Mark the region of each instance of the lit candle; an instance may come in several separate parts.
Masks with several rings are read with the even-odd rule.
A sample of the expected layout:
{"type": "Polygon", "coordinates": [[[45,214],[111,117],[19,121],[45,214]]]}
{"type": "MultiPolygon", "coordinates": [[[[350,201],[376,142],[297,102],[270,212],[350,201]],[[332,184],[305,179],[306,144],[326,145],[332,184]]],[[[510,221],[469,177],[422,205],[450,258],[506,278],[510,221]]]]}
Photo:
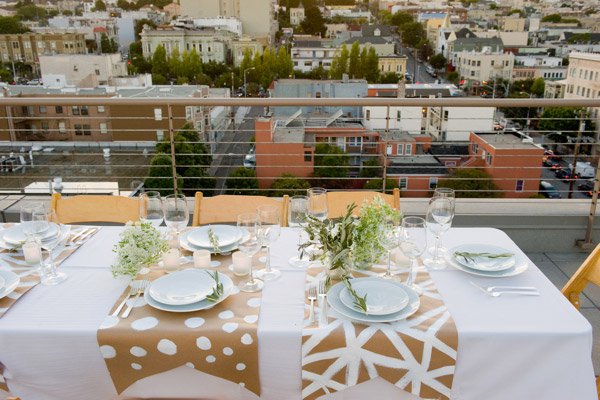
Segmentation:
{"type": "Polygon", "coordinates": [[[41,257],[41,249],[38,243],[34,241],[31,241],[26,243],[22,246],[24,257],[27,264],[32,265],[36,265],[40,263],[41,257]]]}
{"type": "Polygon", "coordinates": [[[232,254],[233,271],[236,276],[244,276],[249,274],[251,269],[252,258],[243,253],[237,251],[232,254]]]}
{"type": "Polygon", "coordinates": [[[179,249],[169,249],[163,256],[163,267],[167,272],[171,272],[176,271],[179,267],[179,263],[181,255],[179,249]]]}
{"type": "Polygon", "coordinates": [[[209,250],[197,250],[193,252],[194,266],[196,268],[210,268],[211,266],[211,254],[209,250]]]}

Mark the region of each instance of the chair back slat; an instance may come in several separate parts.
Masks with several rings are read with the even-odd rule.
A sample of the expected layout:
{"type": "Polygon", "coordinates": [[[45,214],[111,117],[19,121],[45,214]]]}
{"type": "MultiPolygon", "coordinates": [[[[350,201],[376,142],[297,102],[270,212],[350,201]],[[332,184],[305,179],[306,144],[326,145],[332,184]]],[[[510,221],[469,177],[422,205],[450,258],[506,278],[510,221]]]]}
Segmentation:
{"type": "Polygon", "coordinates": [[[600,286],[600,243],[590,254],[563,288],[562,292],[575,307],[579,309],[580,305],[580,301],[579,296],[589,282],[600,286]]]}
{"type": "Polygon", "coordinates": [[[69,197],[63,197],[59,194],[55,193],[52,197],[51,206],[56,213],[60,223],[68,224],[79,223],[105,222],[112,223],[125,223],[129,221],[139,221],[139,204],[137,198],[132,198],[120,196],[102,195],[80,195],[69,197]]]}
{"type": "Polygon", "coordinates": [[[372,191],[339,191],[327,192],[328,212],[328,218],[339,218],[345,215],[348,205],[355,203],[357,207],[352,214],[359,216],[360,212],[360,208],[365,201],[370,201],[377,196],[381,197],[390,206],[398,210],[400,209],[400,204],[399,191],[396,187],[391,195],[372,191]]]}
{"type": "Polygon", "coordinates": [[[281,226],[287,226],[288,220],[288,208],[289,196],[286,195],[282,198],[272,198],[264,196],[228,195],[220,195],[212,197],[204,197],[202,192],[196,192],[193,220],[191,225],[196,226],[218,223],[235,223],[239,214],[250,212],[256,212],[257,208],[262,205],[271,205],[277,207],[281,212],[281,226]]]}

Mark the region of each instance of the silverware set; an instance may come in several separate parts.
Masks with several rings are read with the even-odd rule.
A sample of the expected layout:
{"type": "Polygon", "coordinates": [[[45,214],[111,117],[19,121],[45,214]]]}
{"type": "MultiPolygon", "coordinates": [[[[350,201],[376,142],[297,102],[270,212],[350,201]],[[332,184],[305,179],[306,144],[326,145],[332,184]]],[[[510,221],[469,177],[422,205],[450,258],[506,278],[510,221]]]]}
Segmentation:
{"type": "Polygon", "coordinates": [[[326,289],[324,280],[320,280],[317,284],[311,284],[308,289],[307,297],[310,303],[309,316],[309,324],[313,324],[316,322],[318,322],[319,327],[323,327],[328,324],[327,299],[326,289]],[[316,321],[315,301],[318,301],[319,312],[318,321],[316,321]]]}
{"type": "Polygon", "coordinates": [[[83,244],[90,237],[96,232],[97,228],[86,228],[81,231],[73,236],[74,237],[71,237],[67,244],[67,246],[78,246],[83,244]]]}
{"type": "Polygon", "coordinates": [[[491,297],[497,297],[508,294],[516,295],[533,296],[539,296],[540,294],[536,287],[518,286],[495,286],[483,287],[478,285],[471,281],[469,283],[480,290],[487,295],[491,297]]]}
{"type": "Polygon", "coordinates": [[[133,301],[129,303],[128,307],[126,309],[121,316],[123,318],[127,318],[131,312],[132,309],[140,296],[144,294],[145,290],[149,287],[150,281],[146,280],[139,280],[131,282],[130,289],[128,294],[111,315],[114,316],[118,316],[121,311],[126,304],[128,300],[134,297],[133,301]]]}

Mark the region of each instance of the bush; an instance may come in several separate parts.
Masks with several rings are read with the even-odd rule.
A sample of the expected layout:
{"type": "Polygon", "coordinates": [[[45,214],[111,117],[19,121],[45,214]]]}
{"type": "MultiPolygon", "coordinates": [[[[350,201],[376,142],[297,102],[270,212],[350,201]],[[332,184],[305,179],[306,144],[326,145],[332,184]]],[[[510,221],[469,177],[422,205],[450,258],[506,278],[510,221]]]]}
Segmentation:
{"type": "MultiPolygon", "coordinates": [[[[149,169],[148,176],[144,181],[144,187],[148,190],[154,190],[159,191],[162,197],[174,193],[173,189],[174,183],[172,175],[172,164],[171,157],[165,154],[157,154],[152,160],[149,169]]],[[[180,176],[177,174],[177,186],[180,190],[183,186],[183,182],[180,176]]]]}
{"type": "Polygon", "coordinates": [[[456,191],[456,197],[469,198],[494,198],[503,197],[504,195],[494,183],[489,175],[484,171],[477,169],[457,169],[450,177],[439,181],[438,186],[451,188],[456,191]]]}
{"type": "MultiPolygon", "coordinates": [[[[363,187],[363,189],[365,189],[377,191],[381,191],[383,186],[383,180],[381,179],[369,179],[371,180],[367,181],[363,187]]],[[[393,189],[397,188],[398,187],[396,182],[395,181],[391,179],[387,179],[386,182],[386,193],[392,193],[393,189]]]]}
{"type": "Polygon", "coordinates": [[[310,183],[306,179],[299,178],[292,174],[287,173],[281,175],[271,186],[272,191],[271,195],[277,197],[281,197],[285,195],[293,196],[298,195],[305,195],[307,189],[311,187],[310,183]]]}
{"type": "Polygon", "coordinates": [[[228,194],[239,195],[254,195],[258,194],[258,182],[255,171],[252,169],[241,167],[230,174],[226,181],[227,190],[228,194]]]}

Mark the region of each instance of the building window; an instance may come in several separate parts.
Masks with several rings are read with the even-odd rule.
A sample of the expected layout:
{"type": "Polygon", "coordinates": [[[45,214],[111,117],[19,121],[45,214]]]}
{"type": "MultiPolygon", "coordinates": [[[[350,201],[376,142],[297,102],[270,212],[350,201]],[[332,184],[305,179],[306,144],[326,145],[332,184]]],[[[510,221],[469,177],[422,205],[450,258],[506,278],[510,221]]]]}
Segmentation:
{"type": "Polygon", "coordinates": [[[304,161],[307,162],[311,162],[312,160],[312,155],[310,151],[305,151],[304,154],[304,161]]]}
{"type": "Polygon", "coordinates": [[[349,137],[348,140],[348,146],[356,147],[360,147],[362,144],[362,137],[349,137]]]}
{"type": "Polygon", "coordinates": [[[408,178],[406,177],[401,177],[399,180],[399,187],[401,190],[404,189],[408,189],[408,178]]]}
{"type": "Polygon", "coordinates": [[[404,155],[404,144],[398,144],[397,147],[397,155],[404,155]]]}
{"type": "Polygon", "coordinates": [[[473,154],[477,154],[478,150],[478,144],[476,143],[472,143],[471,148],[473,154]]]}
{"type": "Polygon", "coordinates": [[[491,153],[488,153],[486,156],[486,163],[489,165],[491,165],[493,160],[493,157],[491,153]]]}
{"type": "Polygon", "coordinates": [[[63,107],[61,106],[55,106],[55,113],[58,114],[62,114],[63,112],[63,107]]]}
{"type": "Polygon", "coordinates": [[[515,191],[518,192],[523,192],[524,190],[524,180],[520,179],[516,181],[516,186],[515,191]]]}
{"type": "Polygon", "coordinates": [[[39,106],[39,111],[41,114],[45,114],[46,112],[46,106],[39,106]]]}
{"type": "Polygon", "coordinates": [[[449,113],[447,110],[444,110],[443,119],[444,121],[448,121],[449,113]]]}
{"type": "Polygon", "coordinates": [[[81,115],[87,115],[85,116],[89,115],[89,111],[88,106],[81,106],[81,115]]]}
{"type": "Polygon", "coordinates": [[[49,123],[46,121],[42,121],[41,123],[41,127],[43,131],[47,132],[49,129],[49,123]]]}
{"type": "Polygon", "coordinates": [[[429,180],[429,188],[430,190],[434,190],[437,187],[438,183],[438,177],[430,177],[429,180]]]}
{"type": "Polygon", "coordinates": [[[162,119],[162,109],[160,108],[155,108],[154,111],[154,120],[157,121],[161,121],[162,119]]]}
{"type": "Polygon", "coordinates": [[[59,125],[59,133],[64,134],[66,133],[66,127],[65,122],[61,122],[63,121],[59,122],[58,127],[59,125]]]}
{"type": "Polygon", "coordinates": [[[397,111],[396,119],[399,123],[401,119],[401,111],[399,110],[397,110],[397,111]]]}
{"type": "Polygon", "coordinates": [[[12,45],[13,49],[18,49],[19,47],[19,43],[17,42],[12,42],[12,45]]]}
{"type": "Polygon", "coordinates": [[[105,107],[103,106],[98,106],[97,108],[97,112],[100,113],[104,113],[105,111],[105,107]]]}
{"type": "Polygon", "coordinates": [[[107,124],[105,123],[100,123],[100,133],[102,134],[106,134],[108,133],[107,124]]]}
{"type": "Polygon", "coordinates": [[[95,73],[98,77],[100,74],[100,70],[99,69],[95,69],[95,73]]]}
{"type": "Polygon", "coordinates": [[[74,125],[75,131],[75,135],[78,136],[83,136],[83,132],[82,125],[80,124],[76,124],[74,125]]]}
{"type": "Polygon", "coordinates": [[[86,136],[91,136],[91,126],[88,124],[84,124],[83,126],[82,124],[83,134],[86,136]]]}
{"type": "Polygon", "coordinates": [[[80,115],[79,107],[77,106],[73,106],[71,107],[72,111],[72,114],[75,115],[80,115]]]}
{"type": "Polygon", "coordinates": [[[156,133],[156,137],[157,141],[163,141],[164,139],[164,131],[162,130],[157,130],[156,133]]]}
{"type": "Polygon", "coordinates": [[[370,121],[371,112],[370,110],[366,110],[366,120],[369,121],[370,121]]]}
{"type": "Polygon", "coordinates": [[[412,144],[406,144],[405,147],[405,155],[412,155],[412,144]]]}

